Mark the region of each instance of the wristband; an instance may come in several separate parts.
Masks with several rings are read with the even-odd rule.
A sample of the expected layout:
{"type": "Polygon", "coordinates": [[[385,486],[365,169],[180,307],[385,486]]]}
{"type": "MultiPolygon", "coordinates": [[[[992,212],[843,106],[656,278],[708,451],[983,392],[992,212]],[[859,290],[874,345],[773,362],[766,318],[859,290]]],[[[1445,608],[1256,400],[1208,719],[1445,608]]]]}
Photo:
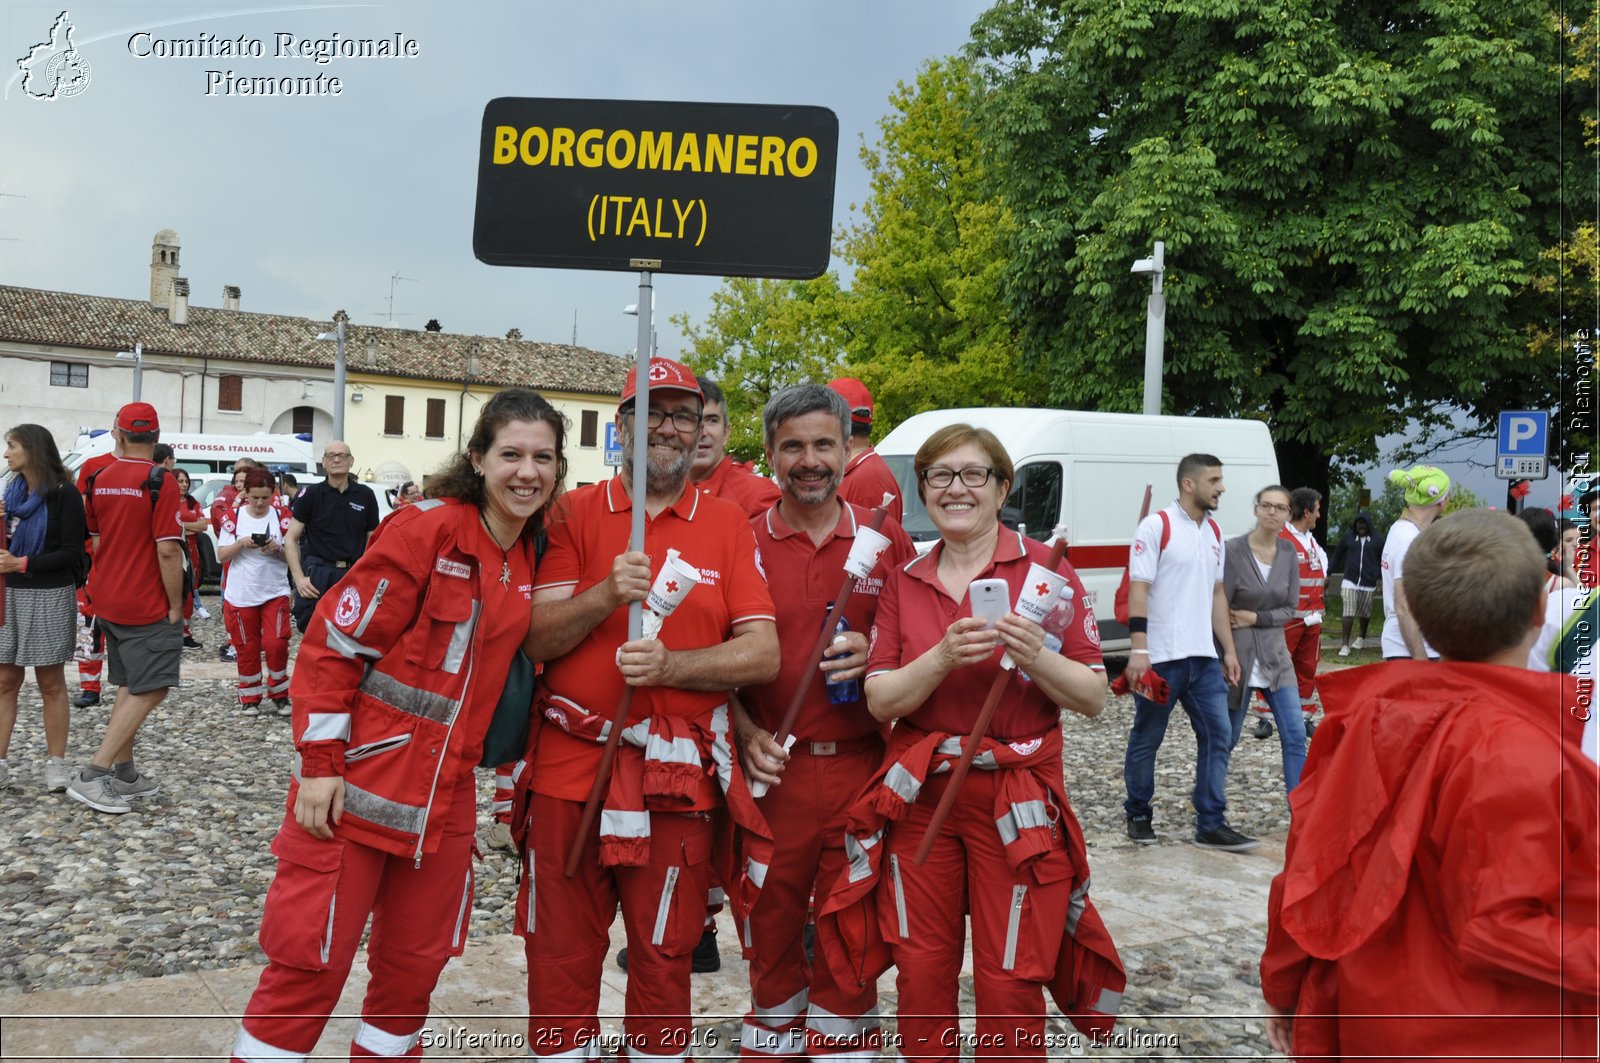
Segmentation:
{"type": "Polygon", "coordinates": [[[1130,633],[1148,633],[1148,618],[1144,616],[1131,616],[1127,623],[1127,627],[1130,633]]]}

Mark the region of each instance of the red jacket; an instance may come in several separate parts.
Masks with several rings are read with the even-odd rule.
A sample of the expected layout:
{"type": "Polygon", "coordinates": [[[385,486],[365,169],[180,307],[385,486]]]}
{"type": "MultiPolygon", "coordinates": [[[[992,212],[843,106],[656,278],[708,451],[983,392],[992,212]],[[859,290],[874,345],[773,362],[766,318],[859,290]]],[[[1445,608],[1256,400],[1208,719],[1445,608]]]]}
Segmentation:
{"type": "Polygon", "coordinates": [[[1267,948],[1261,962],[1262,993],[1273,1007],[1294,1012],[1293,1045],[1298,1058],[1596,1057],[1596,1015],[1600,1005],[1600,843],[1600,774],[1579,748],[1582,724],[1563,708],[1574,704],[1571,677],[1480,664],[1393,662],[1321,677],[1326,719],[1312,744],[1302,783],[1291,794],[1292,823],[1284,869],[1271,886],[1267,948]]]}
{"type": "MultiPolygon", "coordinates": [[[[482,636],[477,624],[486,582],[499,574],[480,571],[475,557],[457,542],[465,534],[477,535],[478,508],[451,500],[433,500],[406,507],[385,520],[361,559],[334,590],[320,598],[303,640],[292,682],[293,731],[298,757],[295,778],[343,775],[346,785],[343,817],[335,832],[369,846],[418,859],[437,848],[444,807],[456,779],[472,772],[488,718],[461,727],[460,712],[474,681],[503,685],[511,661],[479,660],[482,636]]],[[[529,572],[533,567],[533,545],[524,539],[529,572]]],[[[297,783],[289,789],[289,806],[295,802],[297,783]]]]}

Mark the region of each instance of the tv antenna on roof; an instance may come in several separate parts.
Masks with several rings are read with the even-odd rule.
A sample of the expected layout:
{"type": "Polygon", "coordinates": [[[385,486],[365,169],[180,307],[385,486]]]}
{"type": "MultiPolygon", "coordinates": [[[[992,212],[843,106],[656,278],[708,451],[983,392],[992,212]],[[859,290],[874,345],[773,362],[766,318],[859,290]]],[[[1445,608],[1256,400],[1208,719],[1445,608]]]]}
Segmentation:
{"type": "MultiPolygon", "coordinates": [[[[394,295],[396,284],[401,281],[408,281],[415,282],[419,279],[405,277],[396,272],[391,276],[388,300],[388,308],[387,317],[389,326],[393,327],[395,323],[394,319],[396,315],[393,308],[394,304],[394,295]]],[[[403,314],[401,316],[409,316],[403,314]]]]}

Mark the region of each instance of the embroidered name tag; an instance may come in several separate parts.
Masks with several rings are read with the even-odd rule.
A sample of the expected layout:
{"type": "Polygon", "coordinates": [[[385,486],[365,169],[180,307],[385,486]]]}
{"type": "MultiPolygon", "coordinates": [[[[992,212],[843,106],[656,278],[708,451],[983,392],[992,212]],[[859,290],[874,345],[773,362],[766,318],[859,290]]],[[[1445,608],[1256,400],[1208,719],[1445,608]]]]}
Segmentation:
{"type": "Polygon", "coordinates": [[[462,579],[470,578],[471,571],[469,565],[441,557],[436,560],[435,571],[444,575],[462,579]]]}

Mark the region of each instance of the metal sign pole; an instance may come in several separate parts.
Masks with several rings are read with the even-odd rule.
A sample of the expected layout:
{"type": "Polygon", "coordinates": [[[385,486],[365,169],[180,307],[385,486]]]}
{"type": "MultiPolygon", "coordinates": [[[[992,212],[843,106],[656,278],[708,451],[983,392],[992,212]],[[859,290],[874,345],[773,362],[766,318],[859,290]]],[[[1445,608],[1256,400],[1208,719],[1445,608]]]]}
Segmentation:
{"type": "MultiPolygon", "coordinates": [[[[643,552],[647,482],[649,393],[650,387],[650,339],[653,314],[652,273],[644,269],[640,273],[638,296],[638,331],[635,358],[636,393],[634,399],[632,473],[631,490],[632,498],[630,550],[643,552]]],[[[628,634],[629,640],[638,640],[642,634],[642,602],[636,601],[629,604],[628,634]]]]}

